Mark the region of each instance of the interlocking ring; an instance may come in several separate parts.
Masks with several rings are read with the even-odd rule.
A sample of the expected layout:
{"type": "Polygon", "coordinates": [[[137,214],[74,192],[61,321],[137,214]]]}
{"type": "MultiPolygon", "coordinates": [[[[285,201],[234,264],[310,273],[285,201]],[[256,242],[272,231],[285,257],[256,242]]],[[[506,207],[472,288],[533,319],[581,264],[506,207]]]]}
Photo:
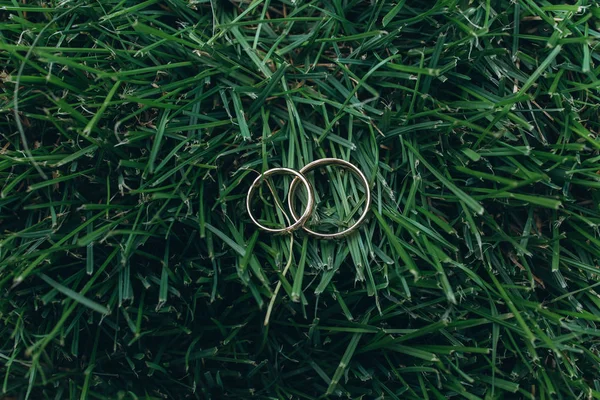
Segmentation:
{"type": "MultiPolygon", "coordinates": [[[[303,176],[308,172],[320,166],[327,165],[338,165],[347,168],[359,178],[364,186],[366,195],[366,200],[363,212],[355,223],[347,229],[340,232],[330,234],[315,232],[304,226],[304,221],[301,226],[305,231],[313,236],[325,239],[331,239],[344,237],[356,230],[361,223],[365,220],[369,210],[371,202],[371,195],[368,181],[364,174],[354,165],[346,161],[335,158],[324,158],[312,162],[303,167],[299,172],[303,176]]],[[[303,182],[298,176],[291,183],[288,195],[288,206],[293,217],[296,221],[300,221],[293,207],[293,199],[299,178],[303,182]]],[[[309,198],[308,201],[312,206],[314,199],[309,198]]]]}
{"type": "MultiPolygon", "coordinates": [[[[258,176],[252,184],[248,192],[246,199],[246,203],[247,211],[252,221],[262,230],[273,233],[290,233],[303,225],[312,213],[314,204],[314,195],[312,187],[306,178],[300,172],[287,168],[273,168],[258,176]],[[291,225],[287,227],[275,229],[266,227],[259,223],[252,213],[251,206],[251,201],[254,193],[261,183],[264,178],[280,173],[295,175],[293,182],[298,182],[299,179],[306,189],[308,194],[308,199],[306,208],[301,217],[297,217],[294,213],[294,218],[295,222],[291,225]]],[[[298,183],[291,183],[296,187],[298,183]]]]}

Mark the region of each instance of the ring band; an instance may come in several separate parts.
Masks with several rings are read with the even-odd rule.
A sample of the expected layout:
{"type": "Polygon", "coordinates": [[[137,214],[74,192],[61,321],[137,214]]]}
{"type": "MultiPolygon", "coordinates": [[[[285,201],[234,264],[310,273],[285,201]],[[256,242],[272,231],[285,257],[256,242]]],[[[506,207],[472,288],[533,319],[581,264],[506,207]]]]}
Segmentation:
{"type": "MultiPolygon", "coordinates": [[[[303,176],[310,171],[320,166],[327,165],[338,165],[347,168],[357,176],[361,181],[365,188],[366,200],[363,212],[355,223],[347,229],[340,232],[330,234],[315,232],[304,226],[304,221],[302,224],[302,228],[308,233],[316,237],[324,239],[329,239],[340,238],[348,235],[356,229],[365,219],[369,211],[371,200],[371,195],[368,181],[364,174],[355,166],[347,161],[335,158],[325,158],[316,160],[304,166],[299,172],[303,176]]],[[[293,207],[293,201],[292,201],[298,182],[299,176],[291,182],[288,198],[288,206],[292,215],[295,220],[300,221],[293,207]]],[[[308,201],[311,207],[315,200],[309,197],[308,201]]]]}
{"type": "Polygon", "coordinates": [[[246,203],[247,211],[252,221],[262,230],[273,233],[289,233],[297,229],[303,225],[312,213],[314,202],[314,194],[312,190],[312,187],[306,178],[300,172],[287,168],[272,168],[259,175],[252,184],[248,192],[246,199],[246,203]],[[275,229],[266,227],[260,224],[253,215],[251,209],[251,202],[253,194],[260,185],[263,179],[267,177],[278,173],[287,174],[291,174],[295,176],[294,180],[292,182],[288,196],[292,193],[291,188],[297,186],[297,181],[300,180],[306,189],[308,194],[308,200],[306,208],[301,217],[298,217],[292,210],[293,219],[296,221],[291,225],[287,227],[275,229]]]}

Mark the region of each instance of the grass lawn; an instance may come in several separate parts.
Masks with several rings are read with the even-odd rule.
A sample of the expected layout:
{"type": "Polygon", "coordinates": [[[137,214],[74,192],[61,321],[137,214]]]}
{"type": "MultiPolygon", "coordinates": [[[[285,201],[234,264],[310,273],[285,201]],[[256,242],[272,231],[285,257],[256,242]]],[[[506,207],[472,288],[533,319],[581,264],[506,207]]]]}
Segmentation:
{"type": "MultiPolygon", "coordinates": [[[[600,255],[600,4],[595,0],[328,0],[96,0],[0,0],[0,399],[337,399],[600,399],[600,284],[598,262],[600,255]],[[373,201],[366,221],[356,233],[342,240],[320,240],[302,232],[280,236],[258,231],[245,210],[245,196],[257,174],[273,167],[299,168],[324,156],[352,161],[368,178],[373,201]]],[[[336,167],[311,173],[318,201],[309,226],[323,230],[350,223],[363,211],[364,188],[350,174],[336,167]]],[[[265,224],[285,223],[285,216],[273,202],[288,191],[290,177],[277,176],[257,196],[255,212],[265,224]]]]}

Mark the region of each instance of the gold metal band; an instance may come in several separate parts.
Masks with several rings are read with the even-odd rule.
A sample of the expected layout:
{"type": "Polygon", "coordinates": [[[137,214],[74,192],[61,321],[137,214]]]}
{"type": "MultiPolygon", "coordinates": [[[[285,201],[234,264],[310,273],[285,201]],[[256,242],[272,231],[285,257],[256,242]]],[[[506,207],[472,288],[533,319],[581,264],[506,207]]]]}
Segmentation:
{"type": "MultiPolygon", "coordinates": [[[[318,167],[329,165],[337,165],[348,169],[358,177],[365,188],[366,198],[363,212],[355,223],[345,230],[331,234],[315,232],[304,226],[304,221],[301,226],[305,231],[313,236],[324,239],[333,239],[345,237],[357,229],[360,224],[364,221],[370,208],[371,198],[369,183],[365,175],[355,166],[347,161],[335,158],[323,158],[312,162],[303,167],[299,172],[302,176],[314,169],[318,167]]],[[[299,180],[303,182],[298,176],[291,183],[288,196],[288,206],[293,217],[298,222],[300,220],[295,211],[293,205],[293,198],[299,180]]],[[[308,199],[309,204],[314,204],[314,199],[308,199]]]]}
{"type": "Polygon", "coordinates": [[[273,233],[290,233],[302,226],[310,216],[312,214],[314,203],[314,195],[312,187],[306,178],[300,172],[287,168],[272,168],[258,176],[252,184],[248,192],[246,199],[246,203],[247,211],[252,221],[262,230],[273,233]],[[295,221],[293,224],[287,227],[275,229],[266,227],[259,223],[252,213],[251,204],[252,198],[256,190],[261,184],[263,179],[269,176],[278,174],[291,174],[295,176],[291,187],[296,186],[298,181],[301,181],[307,191],[308,199],[305,211],[300,218],[296,214],[293,217],[295,221]]]}

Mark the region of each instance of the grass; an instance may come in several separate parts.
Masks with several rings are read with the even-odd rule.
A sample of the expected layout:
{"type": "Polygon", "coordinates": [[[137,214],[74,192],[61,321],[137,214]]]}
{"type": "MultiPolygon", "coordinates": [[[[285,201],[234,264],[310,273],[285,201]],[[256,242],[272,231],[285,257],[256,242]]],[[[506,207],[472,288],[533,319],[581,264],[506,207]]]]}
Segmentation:
{"type": "MultiPolygon", "coordinates": [[[[0,1],[0,372],[1,398],[36,399],[286,398],[485,399],[600,399],[598,260],[600,253],[599,63],[600,8],[594,0],[564,2],[527,0],[439,1],[156,1],[0,1]],[[296,169],[321,156],[348,159],[363,171],[372,185],[373,203],[369,218],[358,233],[340,241],[322,241],[297,233],[293,238],[257,232],[245,212],[244,197],[257,172],[277,165],[296,169]]],[[[361,186],[337,169],[314,177],[320,194],[316,222],[348,221],[352,212],[361,211],[361,186]]],[[[263,207],[262,220],[285,221],[279,209],[263,207]]],[[[285,193],[283,180],[273,179],[273,192],[285,193]]]]}

